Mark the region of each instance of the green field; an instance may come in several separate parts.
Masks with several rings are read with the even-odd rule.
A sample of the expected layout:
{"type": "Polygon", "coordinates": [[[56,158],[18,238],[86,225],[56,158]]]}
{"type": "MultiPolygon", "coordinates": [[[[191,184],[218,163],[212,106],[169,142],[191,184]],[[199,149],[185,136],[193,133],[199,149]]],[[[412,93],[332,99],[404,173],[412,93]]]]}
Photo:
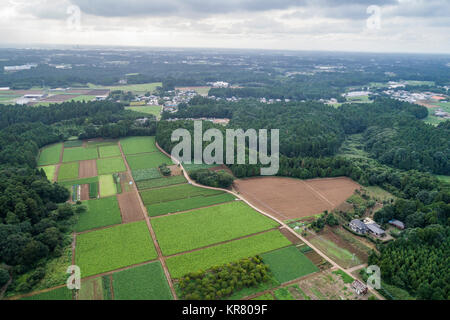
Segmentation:
{"type": "Polygon", "coordinates": [[[116,91],[118,90],[128,92],[128,91],[145,93],[148,92],[153,93],[151,92],[155,91],[158,86],[162,86],[162,83],[159,82],[157,83],[134,84],[127,85],[111,86],[104,86],[92,84],[88,84],[89,88],[94,89],[109,89],[112,91],[116,91]]]}
{"type": "Polygon", "coordinates": [[[143,137],[130,137],[119,140],[124,154],[127,155],[143,153],[148,153],[158,151],[158,150],[155,144],[155,137],[150,137],[147,136],[143,137]]]}
{"type": "Polygon", "coordinates": [[[75,229],[76,232],[80,232],[92,229],[119,224],[122,222],[121,215],[117,199],[116,197],[108,197],[110,198],[105,198],[94,200],[85,201],[84,203],[89,209],[85,212],[80,214],[75,229]]]}
{"type": "Polygon", "coordinates": [[[368,187],[364,187],[368,192],[370,196],[382,201],[387,201],[391,199],[396,199],[396,197],[387,191],[377,186],[370,186],[368,187]]]}
{"type": "Polygon", "coordinates": [[[151,222],[162,251],[164,255],[170,255],[194,249],[256,233],[277,227],[278,223],[262,215],[243,202],[232,202],[218,206],[205,208],[176,215],[168,216],[152,220],[151,222]]]}
{"type": "Polygon", "coordinates": [[[121,225],[105,229],[82,234],[77,236],[76,241],[76,253],[75,255],[76,263],[81,269],[83,277],[87,277],[93,275],[152,260],[156,258],[157,254],[145,221],[121,225]]]}
{"type": "Polygon", "coordinates": [[[158,120],[161,118],[161,106],[129,106],[131,107],[126,107],[126,110],[131,110],[137,112],[154,115],[158,120]]]}
{"type": "Polygon", "coordinates": [[[46,174],[48,180],[51,181],[54,179],[56,171],[56,165],[48,165],[50,166],[39,167],[39,169],[43,169],[46,174]]]}
{"type": "Polygon", "coordinates": [[[331,241],[322,237],[323,236],[318,236],[311,240],[310,241],[328,256],[335,261],[341,266],[345,268],[348,268],[362,264],[362,262],[355,256],[351,252],[344,248],[339,247],[338,245],[331,241]]]}
{"type": "Polygon", "coordinates": [[[109,146],[103,146],[99,147],[99,153],[101,158],[106,158],[118,156],[121,156],[121,153],[119,147],[116,145],[111,145],[109,146]]]}
{"type": "Polygon", "coordinates": [[[439,179],[438,180],[442,181],[442,182],[450,184],[450,176],[440,175],[435,176],[439,179]]]}
{"type": "Polygon", "coordinates": [[[189,164],[183,163],[183,166],[187,172],[203,169],[208,169],[213,168],[219,166],[216,164],[209,165],[207,164],[189,164]]]}
{"type": "Polygon", "coordinates": [[[116,194],[117,192],[116,186],[112,175],[103,175],[99,177],[100,197],[108,197],[116,194]]]}
{"type": "Polygon", "coordinates": [[[78,96],[68,101],[81,102],[89,102],[95,99],[96,97],[97,96],[87,95],[82,95],[78,96]]]}
{"type": "Polygon", "coordinates": [[[224,192],[219,190],[214,190],[197,187],[188,184],[184,184],[165,188],[151,190],[147,190],[140,192],[143,201],[145,205],[149,205],[164,202],[182,199],[194,197],[199,196],[207,196],[221,194],[224,192]]]}
{"type": "Polygon", "coordinates": [[[76,161],[89,160],[96,159],[98,158],[98,154],[97,149],[78,147],[74,148],[65,149],[64,151],[63,158],[63,162],[72,162],[76,161]]]}
{"type": "Polygon", "coordinates": [[[104,289],[111,285],[110,284],[109,278],[101,277],[88,280],[81,283],[81,288],[78,293],[78,300],[110,300],[109,291],[104,289]]]}
{"type": "Polygon", "coordinates": [[[51,165],[59,163],[61,151],[62,151],[63,146],[62,142],[58,144],[54,145],[42,149],[39,156],[38,165],[39,166],[51,165]]]}
{"type": "Polygon", "coordinates": [[[202,270],[206,270],[214,266],[221,265],[266,252],[281,248],[292,244],[278,230],[274,230],[261,234],[220,245],[189,253],[172,257],[166,260],[167,266],[173,278],[179,278],[188,273],[202,270]]]}
{"type": "Polygon", "coordinates": [[[83,141],[79,140],[71,140],[64,142],[64,147],[66,148],[81,147],[83,143],[83,141]]]}
{"type": "Polygon", "coordinates": [[[295,247],[293,246],[285,248],[263,254],[262,255],[263,260],[269,267],[276,280],[283,283],[302,277],[311,273],[319,271],[319,269],[302,253],[295,247]]]}
{"type": "Polygon", "coordinates": [[[172,165],[172,160],[163,154],[159,152],[155,152],[151,153],[133,155],[129,155],[125,157],[129,165],[132,170],[136,170],[150,168],[156,168],[163,164],[172,165]]]}
{"type": "Polygon", "coordinates": [[[78,162],[74,162],[70,163],[67,163],[61,164],[58,175],[58,181],[62,181],[73,180],[78,178],[79,164],[78,162]]]}
{"type": "Polygon", "coordinates": [[[217,195],[205,197],[201,196],[167,202],[155,204],[147,206],[149,216],[153,217],[162,215],[172,213],[194,209],[208,206],[222,203],[234,201],[236,199],[233,195],[226,193],[217,195]]]}
{"type": "Polygon", "coordinates": [[[97,159],[97,166],[98,174],[101,175],[109,174],[114,173],[123,172],[127,171],[125,164],[122,158],[119,157],[115,158],[97,159]]]}
{"type": "Polygon", "coordinates": [[[152,263],[118,272],[113,274],[113,283],[115,300],[172,300],[173,298],[166,278],[160,262],[158,261],[152,263]]]}
{"type": "Polygon", "coordinates": [[[187,182],[186,178],[182,175],[178,176],[164,177],[163,178],[153,179],[142,181],[140,181],[136,182],[137,186],[139,190],[147,189],[156,188],[174,185],[180,184],[187,183],[187,182]]]}
{"type": "Polygon", "coordinates": [[[295,299],[290,292],[288,288],[282,287],[284,288],[276,289],[278,290],[274,291],[274,295],[277,301],[278,300],[295,300],[295,299]]]}
{"type": "Polygon", "coordinates": [[[89,178],[85,178],[68,181],[63,181],[58,184],[60,184],[64,186],[69,187],[73,185],[79,185],[86,184],[95,183],[99,181],[99,177],[93,177],[89,178]]]}
{"type": "Polygon", "coordinates": [[[71,290],[64,286],[64,287],[56,289],[46,292],[38,294],[28,297],[21,299],[24,300],[72,300],[73,296],[73,294],[71,290]]]}
{"type": "Polygon", "coordinates": [[[132,173],[133,178],[136,182],[153,179],[160,178],[162,177],[161,173],[159,172],[158,168],[149,168],[147,169],[133,170],[132,173]]]}
{"type": "Polygon", "coordinates": [[[267,294],[264,294],[255,298],[251,299],[252,300],[256,301],[260,300],[267,301],[271,300],[275,300],[274,296],[270,293],[265,293],[267,294]]]}

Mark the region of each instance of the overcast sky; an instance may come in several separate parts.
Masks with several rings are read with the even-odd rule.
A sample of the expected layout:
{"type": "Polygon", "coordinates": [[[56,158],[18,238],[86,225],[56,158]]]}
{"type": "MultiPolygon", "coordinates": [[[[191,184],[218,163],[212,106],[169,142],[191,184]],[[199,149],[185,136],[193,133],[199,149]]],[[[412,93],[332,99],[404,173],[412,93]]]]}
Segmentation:
{"type": "Polygon", "coordinates": [[[47,0],[0,0],[0,46],[65,44],[72,45],[106,45],[174,47],[252,48],[306,50],[393,52],[417,52],[450,53],[450,0],[237,0],[47,0]]]}

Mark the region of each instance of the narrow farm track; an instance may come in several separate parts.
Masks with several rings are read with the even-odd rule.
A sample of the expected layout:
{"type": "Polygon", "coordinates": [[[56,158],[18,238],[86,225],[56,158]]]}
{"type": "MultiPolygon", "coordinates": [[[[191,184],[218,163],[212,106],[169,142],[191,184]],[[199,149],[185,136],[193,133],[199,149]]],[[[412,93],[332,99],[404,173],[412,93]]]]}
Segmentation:
{"type": "Polygon", "coordinates": [[[178,300],[173,283],[170,274],[166,265],[164,256],[163,256],[158,242],[150,221],[149,215],[147,214],[147,210],[143,203],[133,177],[131,169],[127,161],[121,145],[120,140],[118,144],[124,162],[126,166],[128,173],[133,184],[132,188],[133,192],[135,192],[143,213],[146,222],[154,244],[156,250],[158,255],[158,259],[162,266],[170,288],[172,294],[175,300],[178,300]]]}
{"type": "MultiPolygon", "coordinates": [[[[155,143],[158,149],[172,159],[173,162],[179,165],[183,168],[183,173],[185,177],[191,185],[208,189],[215,190],[219,190],[224,191],[235,196],[243,201],[252,208],[264,215],[279,223],[283,227],[285,228],[291,233],[302,241],[308,246],[317,252],[321,257],[327,261],[334,267],[341,270],[349,276],[356,279],[352,274],[345,269],[341,267],[334,261],[327,256],[321,251],[306,239],[300,235],[290,228],[287,224],[264,211],[253,205],[242,196],[232,191],[225,189],[217,188],[201,185],[192,180],[189,176],[187,172],[184,168],[181,162],[174,158],[161,148],[155,140],[155,143]]],[[[369,291],[376,296],[379,300],[384,300],[386,299],[373,289],[369,288],[369,291]]]]}

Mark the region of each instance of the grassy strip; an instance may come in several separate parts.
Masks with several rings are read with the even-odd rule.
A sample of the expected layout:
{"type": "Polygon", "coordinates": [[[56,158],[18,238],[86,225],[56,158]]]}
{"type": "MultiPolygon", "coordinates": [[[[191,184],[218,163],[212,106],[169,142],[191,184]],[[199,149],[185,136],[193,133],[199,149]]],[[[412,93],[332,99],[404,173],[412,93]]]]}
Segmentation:
{"type": "Polygon", "coordinates": [[[141,192],[142,199],[145,205],[149,205],[159,203],[170,201],[183,199],[200,196],[208,196],[215,195],[223,193],[224,191],[207,189],[193,186],[188,184],[176,186],[152,190],[146,190],[141,192]]]}
{"type": "Polygon", "coordinates": [[[149,169],[144,169],[136,170],[132,171],[132,174],[133,178],[136,182],[153,179],[159,178],[163,177],[157,168],[147,168],[149,169]]]}
{"type": "Polygon", "coordinates": [[[99,177],[92,177],[90,178],[85,178],[73,180],[68,181],[58,182],[61,185],[68,187],[74,185],[80,185],[94,183],[98,183],[99,181],[99,177]]]}
{"type": "Polygon", "coordinates": [[[91,182],[93,183],[89,183],[89,198],[92,199],[96,199],[98,196],[98,182],[91,182]]]}
{"type": "Polygon", "coordinates": [[[186,178],[184,176],[180,175],[181,176],[175,176],[163,178],[154,179],[142,181],[140,181],[136,183],[139,190],[146,189],[156,188],[161,187],[168,186],[185,183],[187,182],[186,178]]]}
{"type": "Polygon", "coordinates": [[[72,300],[73,298],[73,292],[66,287],[62,287],[54,290],[38,294],[28,297],[21,299],[22,300],[72,300]]]}
{"type": "Polygon", "coordinates": [[[340,276],[344,282],[346,284],[353,283],[354,279],[350,276],[341,270],[339,269],[340,270],[333,271],[333,273],[340,276]]]}
{"type": "Polygon", "coordinates": [[[42,166],[55,164],[59,163],[60,155],[64,144],[60,143],[45,148],[41,150],[39,157],[38,164],[38,166],[42,166]]]}
{"type": "Polygon", "coordinates": [[[83,143],[83,141],[79,140],[72,140],[64,142],[64,148],[70,148],[77,147],[81,147],[83,143]]]}
{"type": "Polygon", "coordinates": [[[103,297],[104,300],[112,300],[112,293],[110,280],[110,276],[103,276],[102,279],[103,297]]]}

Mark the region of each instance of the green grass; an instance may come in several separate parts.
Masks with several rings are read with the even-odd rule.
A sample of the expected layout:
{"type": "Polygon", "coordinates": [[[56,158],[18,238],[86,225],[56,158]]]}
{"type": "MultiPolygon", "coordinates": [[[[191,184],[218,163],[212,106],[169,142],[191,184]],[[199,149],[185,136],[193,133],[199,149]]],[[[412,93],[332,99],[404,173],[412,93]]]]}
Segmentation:
{"type": "Polygon", "coordinates": [[[98,196],[98,182],[91,182],[93,183],[89,183],[89,198],[92,199],[96,199],[98,196]]]}
{"type": "Polygon", "coordinates": [[[81,95],[79,96],[74,98],[68,101],[81,102],[89,102],[96,98],[96,96],[88,95],[81,95]]]}
{"type": "Polygon", "coordinates": [[[48,165],[50,166],[39,167],[39,169],[43,169],[46,174],[48,180],[51,181],[54,179],[56,171],[56,165],[48,165]]]}
{"type": "Polygon", "coordinates": [[[348,284],[353,283],[354,279],[350,276],[341,270],[339,269],[340,270],[333,271],[333,273],[341,277],[345,284],[348,284]]]}
{"type": "Polygon", "coordinates": [[[299,293],[303,296],[304,300],[311,300],[311,298],[296,284],[291,286],[289,286],[293,288],[299,293]]]}
{"type": "Polygon", "coordinates": [[[39,166],[51,165],[59,163],[60,156],[63,146],[62,142],[58,144],[54,145],[42,149],[39,156],[38,165],[39,166]]]}
{"type": "Polygon", "coordinates": [[[121,153],[119,147],[116,145],[112,145],[110,146],[105,146],[99,147],[99,153],[101,158],[108,158],[117,156],[121,156],[121,153]]]}
{"type": "Polygon", "coordinates": [[[439,180],[445,183],[450,184],[450,176],[440,175],[435,176],[439,179],[437,180],[439,180]]]}
{"type": "Polygon", "coordinates": [[[276,280],[283,283],[302,277],[311,273],[319,271],[319,269],[302,253],[295,247],[291,245],[291,247],[284,248],[264,254],[262,256],[264,263],[268,265],[276,280]]]}
{"type": "Polygon", "coordinates": [[[183,163],[183,166],[187,172],[189,172],[201,169],[208,169],[213,168],[219,166],[216,164],[209,165],[207,164],[187,164],[183,163]]]}
{"type": "Polygon", "coordinates": [[[108,197],[116,194],[117,192],[115,183],[112,175],[103,175],[99,177],[100,191],[100,197],[108,197]]]}
{"type": "Polygon", "coordinates": [[[274,295],[277,301],[278,300],[295,300],[295,299],[292,295],[288,289],[289,288],[283,287],[285,288],[276,289],[278,290],[274,291],[274,295]]]}
{"type": "Polygon", "coordinates": [[[98,174],[101,175],[109,174],[113,173],[124,172],[127,170],[124,162],[122,158],[119,157],[115,158],[97,159],[97,166],[98,174]]]}
{"type": "Polygon", "coordinates": [[[96,159],[98,158],[98,154],[97,149],[87,148],[78,147],[74,148],[64,149],[63,160],[63,162],[72,162],[76,161],[89,160],[96,159]]]}
{"type": "Polygon", "coordinates": [[[159,120],[161,117],[161,106],[132,106],[130,107],[126,107],[126,110],[131,110],[137,112],[153,115],[159,120]]]}
{"type": "Polygon", "coordinates": [[[167,202],[155,204],[147,206],[149,216],[153,217],[176,212],[185,211],[217,204],[234,201],[236,199],[233,195],[226,193],[217,195],[205,197],[201,196],[167,202]]]}
{"type": "Polygon", "coordinates": [[[162,83],[158,82],[156,83],[134,84],[127,85],[111,86],[103,86],[99,85],[89,84],[87,85],[92,89],[109,89],[112,91],[116,91],[118,90],[128,92],[128,91],[145,93],[148,92],[154,92],[158,86],[162,86],[162,83]]]}
{"type": "Polygon", "coordinates": [[[63,287],[61,288],[55,289],[51,291],[46,292],[37,294],[29,297],[24,298],[21,300],[72,300],[73,294],[71,290],[70,291],[67,287],[63,287]]]}
{"type": "Polygon", "coordinates": [[[73,163],[69,163],[61,164],[59,171],[58,177],[58,181],[73,180],[78,178],[79,164],[78,162],[71,162],[73,163]]]}
{"type": "Polygon", "coordinates": [[[155,259],[157,255],[145,221],[120,225],[114,227],[78,235],[76,241],[76,264],[81,268],[82,276],[85,277],[109,271],[155,259]]]}
{"type": "Polygon", "coordinates": [[[137,267],[118,272],[113,274],[113,283],[115,298],[117,300],[172,300],[173,297],[162,267],[160,262],[158,261],[152,263],[137,267]]]}
{"type": "Polygon", "coordinates": [[[70,148],[77,147],[81,147],[83,143],[83,141],[79,140],[72,140],[64,142],[64,148],[70,148]]]}
{"type": "Polygon", "coordinates": [[[176,256],[166,259],[167,266],[173,278],[179,278],[188,273],[202,270],[206,270],[214,266],[222,265],[231,262],[280,248],[292,244],[277,230],[275,230],[254,236],[238,240],[186,254],[176,256]]]}
{"type": "Polygon", "coordinates": [[[80,232],[92,229],[114,225],[122,223],[121,215],[117,199],[116,197],[111,197],[109,198],[105,198],[93,200],[85,201],[84,203],[88,208],[87,212],[81,213],[75,227],[75,232],[80,232]]]}
{"type": "Polygon", "coordinates": [[[274,296],[270,293],[265,293],[267,294],[264,294],[250,300],[258,301],[260,300],[264,301],[275,300],[274,296]]]}
{"type": "Polygon", "coordinates": [[[103,300],[105,298],[105,294],[103,289],[103,280],[100,276],[99,278],[89,279],[91,280],[83,281],[81,284],[81,288],[78,293],[78,300],[98,300],[100,295],[103,300]],[[95,294],[96,290],[98,295],[96,298],[95,294]]]}
{"type": "Polygon", "coordinates": [[[152,220],[151,222],[162,251],[164,255],[169,255],[194,249],[256,233],[277,227],[278,223],[264,216],[253,209],[243,202],[233,202],[218,206],[200,209],[189,212],[176,215],[168,216],[152,220]]]}
{"type": "Polygon", "coordinates": [[[165,188],[150,190],[146,190],[141,192],[141,196],[143,201],[145,205],[149,205],[159,203],[177,200],[195,197],[200,196],[209,196],[213,195],[222,194],[224,191],[207,189],[193,186],[188,184],[184,184],[165,188]]]}
{"type": "Polygon", "coordinates": [[[187,182],[186,178],[182,175],[178,176],[164,177],[163,178],[153,179],[142,181],[140,181],[136,182],[137,186],[139,190],[147,189],[156,188],[174,185],[180,184],[187,183],[187,182]]]}
{"type": "Polygon", "coordinates": [[[387,201],[392,199],[396,199],[396,197],[387,191],[377,186],[370,186],[368,187],[364,187],[364,189],[366,189],[371,197],[378,199],[382,201],[387,201]]]}
{"type": "Polygon", "coordinates": [[[136,182],[153,179],[161,178],[162,176],[158,169],[159,168],[149,168],[147,169],[133,170],[132,173],[133,178],[136,182]]]}
{"type": "Polygon", "coordinates": [[[98,183],[99,181],[99,177],[89,177],[91,178],[74,179],[76,180],[65,181],[59,182],[59,184],[64,186],[69,187],[73,185],[80,185],[94,183],[98,183]]]}
{"type": "Polygon", "coordinates": [[[172,160],[163,154],[159,152],[155,152],[151,153],[133,155],[129,155],[125,157],[129,165],[132,170],[136,170],[150,168],[156,168],[163,164],[172,165],[172,160]]]}
{"type": "Polygon", "coordinates": [[[144,136],[146,137],[130,137],[119,140],[125,155],[154,152],[158,150],[155,144],[155,137],[144,136]]]}
{"type": "Polygon", "coordinates": [[[346,249],[340,247],[332,241],[325,239],[319,236],[310,241],[321,250],[325,252],[325,254],[335,261],[340,265],[345,268],[353,267],[362,263],[356,256],[354,257],[352,253],[346,249]]]}

